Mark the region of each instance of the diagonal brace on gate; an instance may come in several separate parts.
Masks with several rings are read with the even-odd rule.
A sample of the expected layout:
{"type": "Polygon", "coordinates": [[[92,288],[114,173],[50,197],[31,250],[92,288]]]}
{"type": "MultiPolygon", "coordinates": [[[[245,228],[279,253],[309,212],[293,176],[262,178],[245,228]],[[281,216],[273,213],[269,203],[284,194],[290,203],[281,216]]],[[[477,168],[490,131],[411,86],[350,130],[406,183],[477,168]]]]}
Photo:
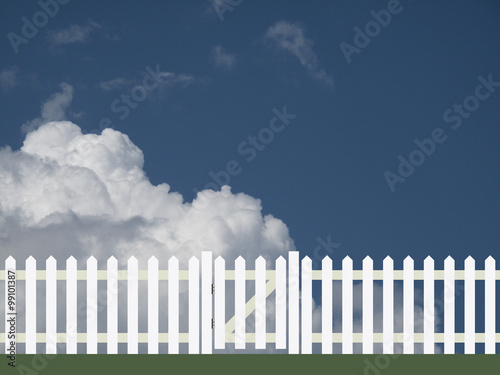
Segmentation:
{"type": "MultiPolygon", "coordinates": [[[[251,313],[255,311],[255,294],[245,305],[245,318],[247,318],[251,313]]],[[[266,284],[266,290],[265,297],[267,298],[276,288],[276,284],[275,277],[271,277],[266,284]]],[[[226,323],[225,328],[226,338],[228,338],[227,336],[232,334],[235,330],[235,315],[226,323]]]]}

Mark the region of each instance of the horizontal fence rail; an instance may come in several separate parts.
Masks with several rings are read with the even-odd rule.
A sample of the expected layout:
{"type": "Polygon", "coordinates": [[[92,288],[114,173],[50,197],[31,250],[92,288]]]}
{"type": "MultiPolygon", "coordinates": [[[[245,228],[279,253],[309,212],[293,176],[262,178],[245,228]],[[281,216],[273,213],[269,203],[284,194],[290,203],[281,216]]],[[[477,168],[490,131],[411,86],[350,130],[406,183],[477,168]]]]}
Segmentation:
{"type": "Polygon", "coordinates": [[[500,335],[496,330],[496,283],[500,278],[500,273],[492,256],[485,260],[484,270],[477,270],[472,256],[464,260],[464,270],[455,270],[455,259],[446,257],[443,270],[436,270],[432,257],[425,258],[422,270],[415,270],[413,258],[406,257],[402,270],[395,270],[391,257],[384,258],[382,270],[374,270],[371,257],[364,258],[361,270],[354,270],[352,258],[347,257],[342,260],[342,270],[334,270],[332,260],[326,256],[322,261],[320,270],[312,270],[312,260],[307,256],[300,260],[298,251],[288,253],[288,260],[280,256],[269,270],[264,257],[258,257],[249,267],[244,257],[237,257],[233,270],[226,270],[224,259],[220,256],[213,260],[211,252],[202,252],[201,261],[193,256],[189,261],[187,270],[181,270],[176,256],[168,259],[168,270],[159,270],[158,258],[150,257],[146,269],[139,269],[136,257],[129,258],[125,269],[118,269],[118,261],[113,256],[107,260],[106,269],[98,269],[97,258],[89,257],[85,269],[77,269],[77,260],[72,256],[65,261],[65,269],[58,269],[56,258],[50,257],[45,261],[45,268],[41,270],[33,256],[26,259],[24,269],[18,270],[15,258],[9,257],[5,262],[5,269],[0,270],[0,280],[4,281],[5,298],[4,311],[5,333],[0,333],[0,345],[7,341],[5,352],[20,343],[25,345],[26,354],[36,354],[38,344],[45,344],[43,351],[48,354],[61,352],[77,354],[77,344],[86,344],[86,354],[97,354],[99,344],[106,344],[106,353],[118,353],[118,344],[127,344],[127,353],[138,354],[140,344],[147,344],[147,353],[158,354],[160,344],[168,344],[168,354],[179,354],[180,344],[188,344],[188,352],[194,354],[210,354],[215,349],[230,349],[226,344],[234,344],[234,351],[247,348],[247,343],[257,350],[286,349],[290,354],[313,353],[313,344],[321,344],[321,354],[333,354],[333,344],[341,344],[341,353],[354,354],[355,344],[361,344],[361,353],[373,354],[375,344],[382,344],[383,353],[394,354],[396,344],[402,344],[402,353],[415,353],[415,344],[423,344],[423,354],[436,354],[436,344],[444,344],[443,353],[454,354],[456,344],[463,344],[463,353],[470,354],[476,353],[476,344],[484,344],[484,354],[495,354],[500,335]],[[86,332],[77,331],[78,280],[86,283],[86,332]],[[106,332],[98,332],[98,298],[98,281],[106,281],[106,332]],[[415,332],[415,281],[423,281],[422,332],[415,332]],[[37,281],[45,281],[45,333],[37,329],[37,308],[40,296],[37,292],[37,281]],[[403,325],[402,332],[395,332],[395,284],[402,280],[403,299],[401,309],[403,325]],[[147,315],[139,316],[139,281],[147,281],[147,315]],[[314,308],[313,287],[321,289],[321,318],[314,325],[313,312],[314,308]],[[355,317],[354,281],[361,282],[362,316],[355,317]],[[66,297],[64,311],[57,299],[57,281],[66,282],[66,297]],[[436,303],[442,302],[444,332],[436,332],[436,303]],[[463,282],[463,315],[457,316],[457,282],[463,282]],[[127,303],[119,304],[118,281],[126,281],[127,303]],[[118,312],[126,309],[126,332],[118,332],[118,312]],[[382,299],[380,306],[375,304],[374,286],[376,281],[382,282],[382,299]],[[476,332],[476,310],[484,313],[484,332],[476,332]],[[62,310],[65,314],[66,332],[57,332],[57,319],[62,310]],[[382,314],[382,329],[374,328],[374,314],[378,308],[382,314]],[[484,287],[484,299],[479,310],[476,280],[484,287]],[[13,330],[13,318],[23,312],[25,324],[13,330]],[[23,281],[24,311],[19,310],[19,281],[23,281]],[[187,290],[188,308],[180,308],[181,290],[187,290]],[[443,281],[442,301],[436,298],[436,281],[443,281]],[[188,332],[180,332],[180,316],[187,316],[188,332]],[[147,332],[139,332],[139,319],[147,319],[147,332]],[[456,318],[463,320],[465,332],[456,332],[456,318]],[[254,332],[247,332],[247,318],[253,316],[254,332]],[[233,282],[235,294],[227,295],[227,282],[233,282]],[[333,332],[333,321],[341,321],[341,332],[333,332]],[[267,319],[274,320],[275,332],[268,332],[267,319]],[[234,307],[234,316],[225,316],[228,303],[234,307]],[[159,307],[163,303],[167,304],[168,310],[166,316],[161,315],[159,307]],[[167,321],[167,332],[160,332],[159,321],[167,321]],[[362,332],[355,332],[355,319],[361,320],[362,332]],[[167,293],[162,293],[160,281],[168,281],[167,293]],[[341,282],[341,289],[333,289],[333,281],[341,282]],[[320,326],[321,332],[313,332],[313,326],[320,326]],[[334,312],[334,301],[342,307],[334,312]],[[248,295],[250,284],[256,293],[248,295]],[[65,344],[65,352],[57,344],[65,344]]]}

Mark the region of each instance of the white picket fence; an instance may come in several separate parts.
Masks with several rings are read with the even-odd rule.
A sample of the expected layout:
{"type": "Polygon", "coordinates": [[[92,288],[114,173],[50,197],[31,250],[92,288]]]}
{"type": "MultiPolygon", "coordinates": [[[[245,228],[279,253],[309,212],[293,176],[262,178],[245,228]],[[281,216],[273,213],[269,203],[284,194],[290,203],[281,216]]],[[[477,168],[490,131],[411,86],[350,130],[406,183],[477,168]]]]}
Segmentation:
{"type": "MultiPolygon", "coordinates": [[[[158,354],[160,343],[168,343],[168,353],[178,354],[180,343],[188,343],[188,353],[212,353],[213,349],[225,349],[227,343],[234,343],[235,350],[246,348],[246,343],[255,343],[255,349],[287,349],[289,354],[312,353],[312,343],[321,343],[322,353],[331,354],[334,343],[341,343],[342,353],[351,354],[355,343],[361,343],[363,354],[373,354],[375,343],[381,343],[385,354],[394,354],[394,343],[403,343],[403,353],[414,354],[415,343],[423,343],[424,354],[435,353],[435,344],[444,343],[444,353],[455,353],[455,343],[463,343],[465,354],[475,353],[476,343],[484,343],[485,353],[494,355],[500,334],[496,333],[496,282],[500,277],[492,257],[485,260],[485,270],[476,270],[474,258],[468,257],[464,263],[464,270],[455,270],[455,260],[448,256],[444,263],[444,270],[435,270],[432,257],[425,258],[423,270],[415,270],[413,258],[404,259],[403,270],[394,270],[393,260],[389,257],[383,260],[383,270],[374,270],[372,258],[365,257],[362,270],[353,270],[353,260],[347,256],[342,262],[342,270],[333,270],[330,257],[322,259],[322,270],[312,270],[312,259],[304,256],[299,269],[299,252],[289,252],[288,261],[281,256],[276,260],[274,269],[266,269],[266,261],[262,256],[256,260],[254,270],[247,269],[246,261],[242,257],[236,258],[234,270],[225,270],[225,260],[219,256],[213,263],[212,252],[202,252],[201,261],[193,256],[189,261],[188,270],[180,270],[176,257],[169,258],[168,270],[160,270],[156,257],[149,258],[147,270],[139,270],[137,258],[128,259],[127,270],[119,270],[116,257],[108,258],[106,270],[98,270],[97,261],[94,257],[89,258],[85,270],[78,270],[75,257],[67,258],[65,270],[57,269],[57,262],[53,257],[47,258],[45,270],[37,269],[36,259],[29,257],[26,261],[24,270],[16,270],[16,260],[10,256],[5,262],[5,270],[0,270],[0,280],[5,280],[5,311],[8,312],[8,271],[16,271],[16,281],[25,280],[25,333],[17,332],[17,343],[25,343],[26,354],[35,354],[37,343],[45,343],[45,353],[52,354],[58,352],[58,343],[66,343],[66,353],[77,353],[77,343],[85,343],[88,355],[97,353],[98,343],[105,343],[109,354],[118,353],[118,343],[127,343],[127,353],[137,354],[139,343],[147,343],[148,353],[158,354]],[[86,281],[87,333],[77,333],[77,280],[86,281]],[[336,279],[342,283],[342,333],[332,333],[333,309],[333,283],[336,279]],[[362,333],[353,333],[353,280],[362,280],[362,333]],[[118,332],[118,280],[127,280],[127,333],[118,332]],[[374,333],[374,283],[377,279],[383,282],[383,333],[374,333]],[[444,281],[444,333],[435,332],[435,283],[438,279],[444,281]],[[44,280],[46,284],[46,333],[37,332],[37,280],[44,280]],[[107,333],[97,332],[98,280],[107,281],[106,295],[107,333]],[[455,332],[455,282],[459,280],[464,280],[464,333],[455,332]],[[181,281],[188,281],[188,333],[179,333],[179,285],[181,281]],[[66,332],[57,332],[57,280],[66,281],[66,332]],[[147,332],[138,332],[138,282],[147,279],[147,332]],[[415,333],[414,294],[416,280],[423,280],[423,296],[424,324],[423,333],[415,333]],[[159,283],[168,279],[168,332],[159,332],[159,283]],[[403,332],[394,332],[394,287],[397,280],[403,280],[403,332]],[[476,333],[476,280],[484,282],[485,333],[476,333]],[[321,333],[312,331],[313,311],[312,287],[314,280],[321,281],[321,333]],[[234,316],[226,320],[226,285],[227,281],[234,281],[234,316]],[[266,329],[266,314],[275,315],[275,332],[269,333],[266,329]],[[246,332],[246,320],[253,313],[255,318],[255,332],[246,332]],[[255,296],[246,296],[247,282],[255,283],[255,296]],[[266,300],[274,290],[274,311],[269,311],[266,300]]],[[[5,342],[6,334],[0,332],[0,344],[5,342]]],[[[5,314],[6,332],[10,329],[5,314]]]]}

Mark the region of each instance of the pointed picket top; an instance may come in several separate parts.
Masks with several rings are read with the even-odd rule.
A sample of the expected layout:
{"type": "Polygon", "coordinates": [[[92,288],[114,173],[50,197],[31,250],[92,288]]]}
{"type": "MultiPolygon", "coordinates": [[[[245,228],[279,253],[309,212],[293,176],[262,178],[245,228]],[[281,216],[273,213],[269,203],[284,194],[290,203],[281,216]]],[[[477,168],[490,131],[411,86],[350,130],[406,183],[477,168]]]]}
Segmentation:
{"type": "Polygon", "coordinates": [[[256,269],[259,266],[263,267],[265,269],[267,265],[266,259],[262,256],[260,256],[256,259],[255,263],[256,269]]]}
{"type": "Polygon", "coordinates": [[[325,267],[326,265],[326,267],[330,267],[331,269],[333,261],[332,260],[329,256],[325,256],[322,261],[322,265],[325,267]]]}
{"type": "Polygon", "coordinates": [[[66,268],[75,268],[77,264],[77,261],[75,257],[71,256],[66,260],[66,268]]]}
{"type": "Polygon", "coordinates": [[[258,260],[259,262],[266,261],[264,257],[261,255],[256,259],[256,263],[258,260]]]}
{"type": "Polygon", "coordinates": [[[31,261],[29,262],[34,262],[32,261],[36,262],[36,260],[31,254],[26,260],[26,262],[31,261]]]}
{"type": "Polygon", "coordinates": [[[97,260],[94,256],[90,256],[87,260],[87,266],[92,265],[97,265],[97,260]]]}
{"type": "Polygon", "coordinates": [[[52,256],[48,257],[46,261],[46,265],[47,269],[49,267],[56,267],[57,263],[56,259],[52,256]]]}
{"type": "Polygon", "coordinates": [[[36,260],[33,256],[29,256],[26,260],[26,267],[27,267],[31,266],[36,267],[36,260]]]}
{"type": "Polygon", "coordinates": [[[389,255],[385,257],[383,261],[386,262],[393,262],[393,260],[389,255]]]}
{"type": "Polygon", "coordinates": [[[455,261],[453,257],[452,258],[450,254],[445,260],[444,263],[447,264],[454,265],[455,263],[455,261]]]}
{"type": "Polygon", "coordinates": [[[168,267],[169,269],[174,267],[177,268],[179,267],[179,261],[177,257],[173,256],[169,259],[168,263],[168,267]]]}
{"type": "Polygon", "coordinates": [[[489,256],[485,261],[485,269],[488,268],[492,268],[490,269],[495,270],[496,263],[495,259],[491,256],[489,256]]]}
{"type": "Polygon", "coordinates": [[[310,270],[312,267],[312,261],[310,257],[309,256],[305,256],[302,260],[302,266],[305,267],[309,268],[310,270]]]}
{"type": "Polygon", "coordinates": [[[214,268],[215,272],[219,272],[219,270],[225,270],[225,259],[221,256],[220,255],[215,259],[214,264],[214,268]]]}
{"type": "Polygon", "coordinates": [[[193,255],[189,260],[189,264],[198,262],[199,261],[197,257],[193,255]]]}
{"type": "Polygon", "coordinates": [[[279,256],[276,260],[275,263],[275,267],[277,268],[281,266],[282,267],[286,267],[286,260],[283,256],[279,256]]]}
{"type": "Polygon", "coordinates": [[[353,261],[351,257],[347,256],[342,260],[342,264],[344,268],[344,265],[352,265],[353,261]]]}
{"type": "MultiPolygon", "coordinates": [[[[10,256],[6,259],[5,264],[6,271],[8,269],[10,269],[12,270],[16,268],[16,260],[11,256],[10,256]]],[[[7,277],[7,272],[6,275],[7,277]]]]}
{"type": "Polygon", "coordinates": [[[430,255],[428,256],[424,259],[424,268],[427,264],[427,266],[431,266],[434,267],[434,260],[430,255]]]}
{"type": "Polygon", "coordinates": [[[107,265],[108,267],[113,266],[117,266],[118,262],[117,258],[113,256],[111,256],[107,261],[107,265]]]}
{"type": "Polygon", "coordinates": [[[373,262],[373,260],[368,254],[363,260],[363,262],[371,262],[369,261],[373,262]]]}
{"type": "Polygon", "coordinates": [[[413,258],[411,256],[407,256],[404,260],[403,263],[404,265],[409,266],[413,266],[414,262],[413,258]]]}
{"type": "Polygon", "coordinates": [[[152,256],[148,259],[148,266],[157,266],[158,264],[158,260],[154,255],[152,256]]]}
{"type": "Polygon", "coordinates": [[[138,265],[138,259],[134,256],[132,256],[128,259],[127,264],[129,267],[131,266],[135,266],[138,265]]]}
{"type": "Polygon", "coordinates": [[[474,258],[473,258],[470,256],[468,256],[465,261],[465,266],[470,266],[475,267],[475,262],[474,258]]]}
{"type": "Polygon", "coordinates": [[[245,270],[246,266],[246,262],[244,258],[241,256],[239,256],[235,261],[235,270],[237,274],[238,272],[238,268],[240,271],[245,270]]]}
{"type": "Polygon", "coordinates": [[[373,260],[370,256],[366,256],[363,260],[362,264],[363,266],[363,268],[369,268],[373,269],[373,260]]]}

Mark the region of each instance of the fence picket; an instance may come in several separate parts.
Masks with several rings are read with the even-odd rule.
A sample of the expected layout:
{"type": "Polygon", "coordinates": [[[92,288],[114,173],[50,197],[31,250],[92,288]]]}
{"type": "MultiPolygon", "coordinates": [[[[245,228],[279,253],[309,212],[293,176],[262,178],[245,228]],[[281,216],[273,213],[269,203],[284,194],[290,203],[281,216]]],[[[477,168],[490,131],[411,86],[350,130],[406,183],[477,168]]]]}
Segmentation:
{"type": "Polygon", "coordinates": [[[496,265],[495,259],[490,256],[485,260],[485,354],[495,354],[495,340],[496,326],[495,322],[496,318],[496,292],[495,269],[496,265]]]}
{"type": "Polygon", "coordinates": [[[225,349],[225,276],[225,260],[219,255],[214,262],[214,284],[216,292],[214,298],[214,319],[216,323],[214,330],[214,349],[225,349]]]}
{"type": "Polygon", "coordinates": [[[189,344],[188,350],[189,354],[199,354],[200,350],[199,346],[199,322],[200,316],[199,307],[200,303],[199,289],[200,278],[199,273],[199,260],[193,255],[189,261],[189,301],[189,328],[188,326],[189,344]]]}
{"type": "Polygon", "coordinates": [[[77,354],[77,260],[72,256],[66,260],[66,354],[77,354]]]}
{"type": "Polygon", "coordinates": [[[127,265],[128,274],[127,285],[127,354],[138,354],[138,260],[133,256],[129,258],[127,265]]]}
{"type": "Polygon", "coordinates": [[[97,259],[92,256],[87,261],[87,317],[86,321],[87,327],[87,354],[97,354],[97,313],[98,309],[97,302],[97,259]]]}
{"type": "Polygon", "coordinates": [[[444,266],[444,354],[455,354],[455,261],[450,255],[445,259],[444,266]]]}
{"type": "Polygon", "coordinates": [[[434,334],[435,330],[434,326],[435,322],[434,294],[434,261],[429,255],[424,261],[424,312],[423,316],[424,322],[424,354],[434,354],[434,334]]]}
{"type": "Polygon", "coordinates": [[[464,354],[475,354],[475,261],[470,255],[465,261],[465,290],[464,299],[465,304],[464,327],[465,345],[464,354]]]}
{"type": "Polygon", "coordinates": [[[107,354],[118,354],[118,264],[117,260],[113,255],[107,260],[107,354]]]}
{"type": "Polygon", "coordinates": [[[383,262],[383,354],[394,354],[394,263],[391,257],[387,256],[383,262]]]}
{"type": "Polygon", "coordinates": [[[36,261],[31,255],[26,261],[26,280],[25,284],[26,290],[26,299],[25,303],[26,309],[26,354],[36,354],[36,345],[37,323],[36,325],[37,317],[37,305],[36,270],[36,261]]]}
{"type": "Polygon", "coordinates": [[[245,260],[240,255],[235,262],[235,349],[245,349],[245,332],[246,334],[245,325],[245,304],[246,300],[245,265],[245,260]]]}
{"type": "Polygon", "coordinates": [[[403,337],[404,342],[403,347],[404,354],[414,354],[414,280],[414,260],[409,256],[405,258],[403,266],[404,270],[403,271],[404,275],[403,286],[403,337]]]}
{"type": "Polygon", "coordinates": [[[322,311],[322,354],[333,354],[333,344],[332,337],[333,329],[332,325],[333,319],[333,299],[332,295],[333,291],[332,276],[332,261],[330,257],[326,256],[322,261],[322,303],[321,307],[322,311]]]}
{"type": "Polygon", "coordinates": [[[362,311],[362,327],[363,335],[362,354],[373,354],[373,308],[373,261],[368,255],[363,261],[363,277],[362,286],[363,290],[362,311]]]}
{"type": "Polygon", "coordinates": [[[299,354],[299,251],[289,251],[288,288],[288,299],[289,307],[288,305],[289,323],[288,329],[289,345],[289,354],[299,354]]]}
{"type": "Polygon", "coordinates": [[[169,273],[168,280],[168,354],[179,354],[179,260],[173,255],[168,262],[168,269],[169,273]]]}
{"type": "Polygon", "coordinates": [[[301,335],[301,340],[302,354],[312,354],[312,260],[307,256],[302,259],[302,287],[301,310],[302,322],[301,326],[302,330],[301,335]]]}
{"type": "Polygon", "coordinates": [[[158,278],[159,274],[159,263],[156,257],[152,256],[148,261],[148,354],[159,354],[159,282],[158,278]]]}
{"type": "Polygon", "coordinates": [[[275,263],[276,272],[275,277],[276,288],[275,293],[275,300],[276,312],[275,316],[276,338],[276,349],[286,349],[287,334],[286,330],[287,324],[287,313],[286,308],[287,304],[286,287],[286,261],[284,257],[280,256],[275,263]]]}
{"type": "Polygon", "coordinates": [[[212,252],[208,251],[202,251],[202,283],[201,287],[202,303],[201,325],[202,335],[202,348],[201,350],[202,354],[212,354],[212,330],[211,326],[212,322],[212,296],[211,292],[212,282],[212,252]]]}
{"type": "Polygon", "coordinates": [[[5,313],[5,348],[5,353],[8,354],[10,353],[9,345],[7,345],[7,337],[10,330],[10,325],[9,318],[15,316],[16,312],[17,299],[17,295],[13,294],[14,300],[13,299],[14,304],[9,305],[9,271],[14,273],[16,276],[16,260],[10,255],[5,261],[5,303],[4,307],[5,313]]]}
{"type": "Polygon", "coordinates": [[[260,255],[255,262],[256,279],[255,280],[255,349],[266,349],[266,260],[260,255]]]}
{"type": "Polygon", "coordinates": [[[353,354],[353,264],[352,260],[348,255],[343,259],[342,266],[342,354],[353,354]]]}
{"type": "Polygon", "coordinates": [[[46,354],[57,354],[57,281],[56,277],[57,267],[57,260],[51,255],[46,261],[46,354]]]}

